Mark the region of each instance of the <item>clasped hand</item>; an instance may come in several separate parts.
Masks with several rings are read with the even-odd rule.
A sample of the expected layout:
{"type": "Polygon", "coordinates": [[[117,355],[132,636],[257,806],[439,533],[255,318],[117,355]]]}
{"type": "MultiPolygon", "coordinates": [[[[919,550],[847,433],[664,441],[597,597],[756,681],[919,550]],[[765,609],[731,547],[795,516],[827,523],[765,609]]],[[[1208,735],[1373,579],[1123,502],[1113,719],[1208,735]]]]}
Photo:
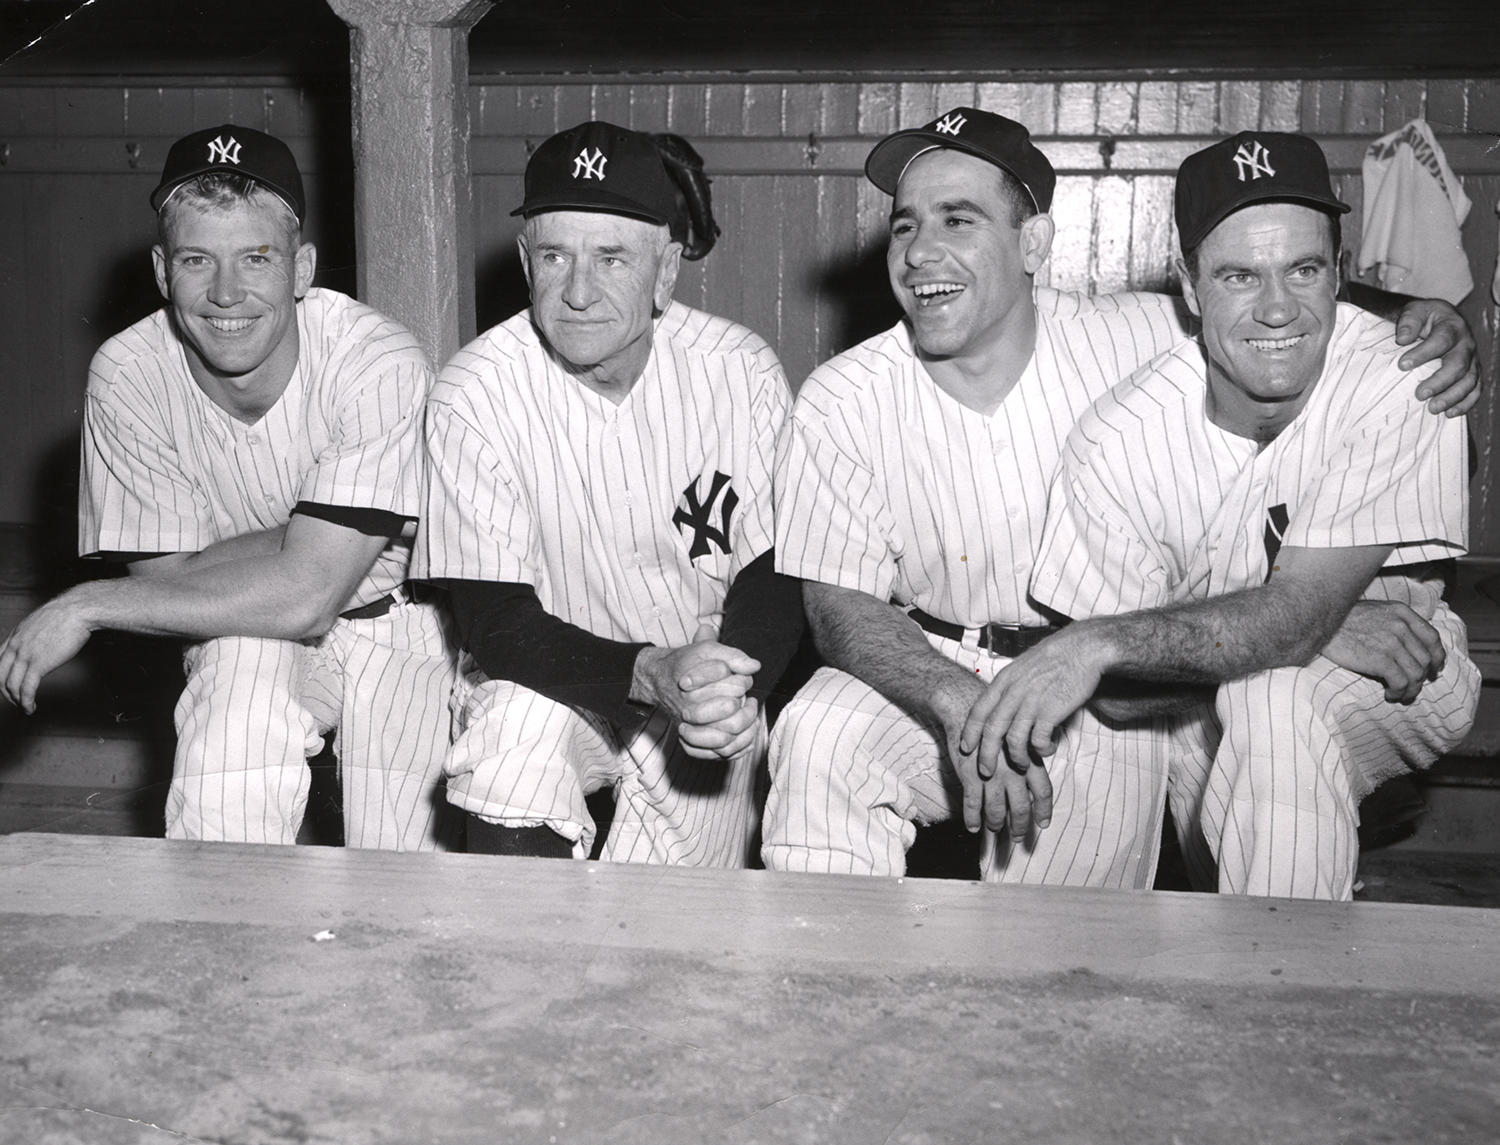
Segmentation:
{"type": "Polygon", "coordinates": [[[701,759],[727,759],[750,747],[758,733],[760,704],[749,692],[761,663],[736,648],[718,642],[715,628],[701,624],[692,643],[674,648],[649,648],[643,651],[636,671],[642,695],[635,697],[660,706],[677,722],[679,739],[686,753],[701,759]]]}

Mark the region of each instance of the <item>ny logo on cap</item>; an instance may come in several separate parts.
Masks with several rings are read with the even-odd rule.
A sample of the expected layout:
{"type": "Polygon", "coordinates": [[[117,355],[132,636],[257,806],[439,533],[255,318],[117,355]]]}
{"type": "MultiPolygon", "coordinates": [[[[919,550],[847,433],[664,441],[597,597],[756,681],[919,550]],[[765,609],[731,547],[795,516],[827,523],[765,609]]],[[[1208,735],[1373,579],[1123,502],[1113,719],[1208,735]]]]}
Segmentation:
{"type": "Polygon", "coordinates": [[[221,136],[212,140],[208,145],[208,163],[229,163],[238,165],[240,160],[241,146],[232,135],[226,143],[221,136]]]}
{"type": "Polygon", "coordinates": [[[1237,169],[1239,181],[1256,180],[1263,175],[1274,176],[1277,172],[1269,165],[1269,153],[1259,141],[1253,141],[1253,146],[1249,144],[1241,144],[1233,157],[1237,169]]]}
{"type": "Polygon", "coordinates": [[[952,112],[947,115],[937,122],[934,129],[940,133],[958,135],[961,129],[966,123],[966,118],[958,112],[952,112]]]}
{"type": "Polygon", "coordinates": [[[576,179],[581,178],[586,180],[592,178],[602,181],[605,179],[605,166],[608,158],[596,147],[591,156],[587,149],[582,150],[575,158],[573,166],[572,177],[576,179]]]}

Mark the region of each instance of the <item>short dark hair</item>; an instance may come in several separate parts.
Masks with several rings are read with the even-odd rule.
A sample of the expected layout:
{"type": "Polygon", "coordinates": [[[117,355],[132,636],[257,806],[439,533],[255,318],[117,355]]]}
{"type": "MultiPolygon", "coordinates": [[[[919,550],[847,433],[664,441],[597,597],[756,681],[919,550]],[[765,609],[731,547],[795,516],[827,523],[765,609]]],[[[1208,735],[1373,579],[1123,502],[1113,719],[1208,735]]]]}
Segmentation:
{"type": "Polygon", "coordinates": [[[1007,170],[996,165],[995,169],[999,176],[1003,194],[1011,208],[1009,223],[1012,227],[1018,228],[1028,219],[1040,213],[1029,191],[1019,178],[1007,170]]]}

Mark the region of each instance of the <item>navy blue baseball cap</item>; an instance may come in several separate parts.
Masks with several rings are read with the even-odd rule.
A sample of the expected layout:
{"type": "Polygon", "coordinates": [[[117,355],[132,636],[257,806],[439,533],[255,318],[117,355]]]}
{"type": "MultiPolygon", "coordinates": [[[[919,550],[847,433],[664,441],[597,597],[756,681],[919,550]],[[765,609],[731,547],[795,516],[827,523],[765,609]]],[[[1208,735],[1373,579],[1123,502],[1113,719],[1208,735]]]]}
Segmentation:
{"type": "Polygon", "coordinates": [[[1179,167],[1174,194],[1174,212],[1182,250],[1193,251],[1224,218],[1244,206],[1267,201],[1294,201],[1334,214],[1345,214],[1352,208],[1334,195],[1325,154],[1317,143],[1304,135],[1273,132],[1244,131],[1188,156],[1179,167]]]}
{"type": "Polygon", "coordinates": [[[650,136],[601,121],[586,121],[548,138],[532,154],[524,174],[524,202],[510,214],[527,216],[554,210],[578,210],[618,214],[670,226],[677,209],[677,191],[650,136]]]}
{"type": "Polygon", "coordinates": [[[888,194],[894,194],[902,172],[917,155],[937,147],[965,151],[1006,170],[1024,186],[1039,212],[1049,211],[1056,183],[1056,174],[1049,160],[1032,142],[1026,126],[997,114],[970,107],[956,107],[920,128],[898,131],[880,140],[867,158],[864,171],[871,182],[888,194]]]}
{"type": "Polygon", "coordinates": [[[307,212],[307,199],[302,189],[302,176],[291,148],[274,136],[252,128],[226,123],[186,135],[173,144],[161,173],[161,181],[151,193],[151,207],[158,212],[176,189],[190,180],[213,171],[225,171],[251,179],[282,199],[301,223],[307,212]]]}

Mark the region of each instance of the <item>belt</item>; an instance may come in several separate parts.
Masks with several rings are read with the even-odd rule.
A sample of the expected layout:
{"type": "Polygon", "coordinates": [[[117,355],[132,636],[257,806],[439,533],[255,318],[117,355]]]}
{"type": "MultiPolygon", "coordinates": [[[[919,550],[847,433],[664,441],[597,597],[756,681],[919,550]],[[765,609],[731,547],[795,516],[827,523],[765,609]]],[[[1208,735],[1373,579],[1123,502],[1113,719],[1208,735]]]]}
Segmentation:
{"type": "Polygon", "coordinates": [[[977,633],[977,647],[995,656],[1014,658],[1059,630],[1061,626],[1053,625],[1021,627],[989,623],[975,629],[966,629],[960,625],[939,619],[914,607],[906,613],[914,622],[931,634],[964,643],[969,633],[977,633]]]}
{"type": "Polygon", "coordinates": [[[380,598],[365,605],[340,613],[340,618],[347,620],[364,620],[380,618],[388,614],[397,605],[408,602],[420,603],[429,598],[423,585],[407,582],[397,586],[380,598]]]}

